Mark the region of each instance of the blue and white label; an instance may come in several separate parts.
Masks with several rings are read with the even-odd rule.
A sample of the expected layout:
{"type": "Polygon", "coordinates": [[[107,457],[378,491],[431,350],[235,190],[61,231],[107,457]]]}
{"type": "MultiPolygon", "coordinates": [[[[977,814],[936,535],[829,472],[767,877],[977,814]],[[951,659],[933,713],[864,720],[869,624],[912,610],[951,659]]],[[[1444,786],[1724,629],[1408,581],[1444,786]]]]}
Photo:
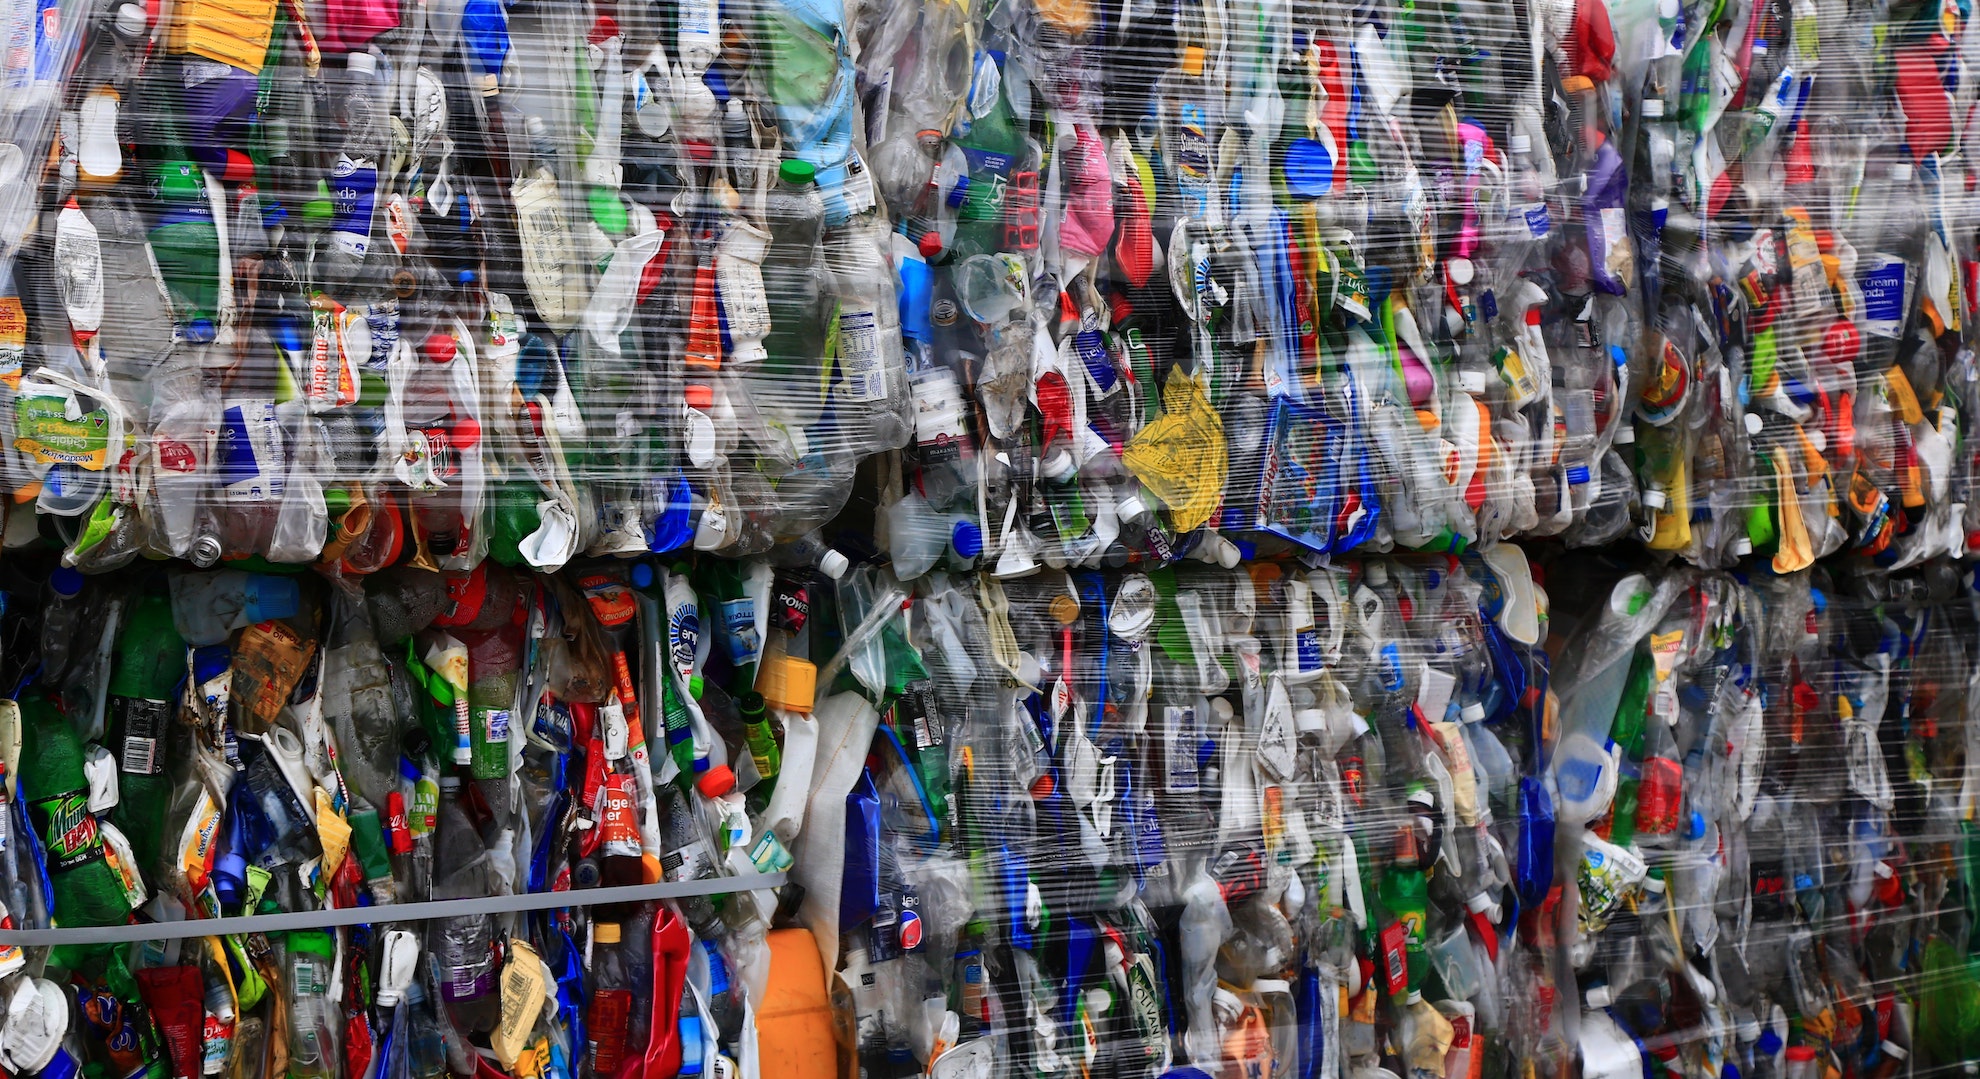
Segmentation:
{"type": "Polygon", "coordinates": [[[1906,290],[1907,264],[1902,258],[1880,253],[1873,256],[1860,277],[1859,283],[1865,306],[1865,330],[1880,337],[1895,338],[1900,334],[1906,309],[1906,290]]]}

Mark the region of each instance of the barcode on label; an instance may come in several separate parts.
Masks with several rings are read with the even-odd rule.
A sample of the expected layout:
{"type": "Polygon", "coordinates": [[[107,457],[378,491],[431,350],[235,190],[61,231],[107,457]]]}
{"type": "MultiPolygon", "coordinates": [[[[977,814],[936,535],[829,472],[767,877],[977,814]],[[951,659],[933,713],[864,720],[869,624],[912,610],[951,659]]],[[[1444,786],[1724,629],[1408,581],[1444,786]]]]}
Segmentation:
{"type": "Polygon", "coordinates": [[[128,737],[124,741],[120,763],[120,768],[123,773],[137,775],[153,775],[157,770],[157,739],[128,737]]]}

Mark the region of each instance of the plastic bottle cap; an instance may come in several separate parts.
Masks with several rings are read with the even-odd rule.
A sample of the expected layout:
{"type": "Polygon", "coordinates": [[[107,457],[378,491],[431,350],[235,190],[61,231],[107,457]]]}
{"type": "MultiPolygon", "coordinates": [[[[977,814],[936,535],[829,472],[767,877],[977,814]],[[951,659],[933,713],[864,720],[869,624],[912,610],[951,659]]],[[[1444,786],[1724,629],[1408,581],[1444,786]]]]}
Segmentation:
{"type": "Polygon", "coordinates": [[[779,178],[782,182],[796,186],[808,185],[816,181],[816,167],[811,162],[798,159],[789,159],[782,162],[779,167],[779,178]]]}
{"type": "Polygon", "coordinates": [[[1741,536],[1736,539],[1732,545],[1732,552],[1737,557],[1743,557],[1752,553],[1753,547],[1750,537],[1741,536]]]}
{"type": "Polygon", "coordinates": [[[1764,422],[1760,414],[1748,412],[1744,416],[1744,425],[1748,435],[1758,435],[1764,427],[1764,422]]]}
{"type": "Polygon", "coordinates": [[[1880,1051],[1898,1061],[1907,1060],[1909,1055],[1908,1050],[1886,1039],[1879,1046],[1880,1051]]]}
{"type": "Polygon", "coordinates": [[[1787,1048],[1786,1057],[1790,1062],[1807,1062],[1815,1059],[1816,1053],[1812,1046],[1798,1045],[1787,1048]]]}
{"type": "Polygon", "coordinates": [[[1647,98],[1640,104],[1639,117],[1646,119],[1654,119],[1661,118],[1665,113],[1665,102],[1660,98],[1647,98]]]}
{"type": "Polygon", "coordinates": [[[980,528],[973,520],[963,519],[957,521],[953,527],[951,537],[951,544],[957,556],[967,560],[972,560],[979,557],[983,549],[982,533],[980,528]]]}
{"type": "Polygon", "coordinates": [[[1647,508],[1653,510],[1662,510],[1667,504],[1668,498],[1663,491],[1653,488],[1646,488],[1641,495],[1643,505],[1647,508]]]}
{"type": "Polygon", "coordinates": [[[714,401],[714,396],[712,387],[704,383],[689,383],[684,389],[684,396],[687,406],[698,411],[706,412],[712,408],[714,401]]]}
{"type": "Polygon", "coordinates": [[[1599,985],[1590,988],[1585,995],[1586,1006],[1591,1009],[1599,1009],[1608,1007],[1613,1002],[1613,993],[1608,985],[1599,985]]]}
{"type": "Polygon", "coordinates": [[[1467,701],[1460,710],[1460,716],[1466,723],[1475,723],[1483,721],[1486,717],[1486,713],[1482,703],[1475,701],[1467,701]]]}
{"type": "Polygon", "coordinates": [[[133,40],[144,35],[148,29],[148,17],[144,5],[135,3],[124,3],[118,7],[115,18],[114,31],[118,36],[127,40],[133,40]]]}
{"type": "Polygon", "coordinates": [[[1902,183],[1910,181],[1912,177],[1913,167],[1909,161],[1900,161],[1892,164],[1889,175],[1892,180],[1902,183]]]}
{"type": "Polygon", "coordinates": [[[80,592],[84,584],[84,575],[72,567],[63,566],[55,569],[50,576],[50,585],[56,593],[66,598],[72,598],[80,592]]]}
{"type": "Polygon", "coordinates": [[[700,775],[696,782],[697,787],[704,796],[713,799],[727,794],[735,788],[736,782],[732,769],[726,765],[714,765],[700,775]]]}
{"type": "Polygon", "coordinates": [[[1407,995],[1405,1003],[1409,1006],[1414,1006],[1421,1003],[1423,999],[1421,991],[1416,989],[1411,989],[1407,995]]]}
{"type": "Polygon", "coordinates": [[[1509,139],[1510,152],[1516,154],[1529,153],[1531,149],[1531,141],[1530,136],[1523,134],[1512,134],[1509,139]]]}
{"type": "Polygon", "coordinates": [[[918,250],[924,259],[933,259],[942,251],[943,247],[940,235],[934,231],[930,231],[923,234],[917,245],[918,250]]]}
{"type": "Polygon", "coordinates": [[[819,558],[818,567],[829,578],[835,581],[841,579],[850,567],[850,560],[838,550],[829,549],[819,558]]]}
{"type": "Polygon", "coordinates": [[[691,697],[698,701],[702,699],[705,689],[705,682],[701,674],[690,674],[688,687],[691,697]]]}
{"type": "Polygon", "coordinates": [[[643,562],[633,564],[630,573],[630,580],[634,587],[642,589],[649,588],[654,584],[654,571],[650,564],[643,562]]]}
{"type": "Polygon", "coordinates": [[[621,940],[621,927],[618,923],[608,922],[600,922],[593,925],[593,944],[618,944],[621,940]]]}
{"type": "Polygon", "coordinates": [[[1370,585],[1376,587],[1384,586],[1388,583],[1389,577],[1386,563],[1378,561],[1364,563],[1364,574],[1366,582],[1370,585]]]}
{"type": "Polygon", "coordinates": [[[347,70],[354,73],[365,74],[375,74],[377,67],[377,58],[367,50],[349,53],[346,58],[347,70]]]}
{"type": "Polygon", "coordinates": [[[1290,994],[1290,989],[1289,983],[1282,979],[1272,979],[1260,978],[1253,981],[1252,990],[1255,994],[1290,994]]]}

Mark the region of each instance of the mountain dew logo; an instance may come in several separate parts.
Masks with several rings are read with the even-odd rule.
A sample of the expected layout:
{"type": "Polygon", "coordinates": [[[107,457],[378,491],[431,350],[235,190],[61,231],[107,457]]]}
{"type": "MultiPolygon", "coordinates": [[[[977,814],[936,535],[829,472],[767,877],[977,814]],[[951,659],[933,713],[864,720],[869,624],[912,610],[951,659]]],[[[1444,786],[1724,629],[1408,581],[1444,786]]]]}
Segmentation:
{"type": "Polygon", "coordinates": [[[77,790],[62,794],[35,804],[33,808],[40,824],[52,871],[68,870],[103,855],[97,819],[87,810],[87,791],[77,790]]]}

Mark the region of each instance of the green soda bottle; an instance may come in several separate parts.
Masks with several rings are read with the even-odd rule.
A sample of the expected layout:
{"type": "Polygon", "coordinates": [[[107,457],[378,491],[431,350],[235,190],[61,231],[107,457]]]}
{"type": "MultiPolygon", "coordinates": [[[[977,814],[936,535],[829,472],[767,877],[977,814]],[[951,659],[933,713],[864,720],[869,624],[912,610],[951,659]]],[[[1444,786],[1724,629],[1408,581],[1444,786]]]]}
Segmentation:
{"type": "Polygon", "coordinates": [[[120,800],[110,817],[129,839],[141,871],[149,871],[159,859],[162,834],[173,785],[165,773],[166,738],[176,708],[176,691],[186,672],[186,644],[175,629],[169,595],[154,592],[137,600],[119,633],[114,652],[109,690],[110,745],[118,762],[120,800]]]}
{"type": "Polygon", "coordinates": [[[120,877],[107,861],[96,817],[88,810],[88,782],[84,772],[84,747],[72,724],[49,700],[37,694],[19,700],[23,731],[21,793],[45,850],[54,901],[53,916],[59,925],[70,927],[118,925],[128,920],[131,908],[120,877]]]}
{"type": "Polygon", "coordinates": [[[200,167],[190,159],[167,159],[157,164],[157,201],[155,223],[148,237],[171,296],[176,319],[190,341],[211,341],[219,299],[219,238],[200,167]]]}
{"type": "Polygon", "coordinates": [[[1005,249],[1006,205],[1014,169],[1025,146],[1023,133],[1006,98],[1011,84],[1005,83],[998,93],[996,105],[971,124],[968,132],[956,140],[969,165],[968,185],[959,209],[954,251],[956,260],[1005,249]]]}

